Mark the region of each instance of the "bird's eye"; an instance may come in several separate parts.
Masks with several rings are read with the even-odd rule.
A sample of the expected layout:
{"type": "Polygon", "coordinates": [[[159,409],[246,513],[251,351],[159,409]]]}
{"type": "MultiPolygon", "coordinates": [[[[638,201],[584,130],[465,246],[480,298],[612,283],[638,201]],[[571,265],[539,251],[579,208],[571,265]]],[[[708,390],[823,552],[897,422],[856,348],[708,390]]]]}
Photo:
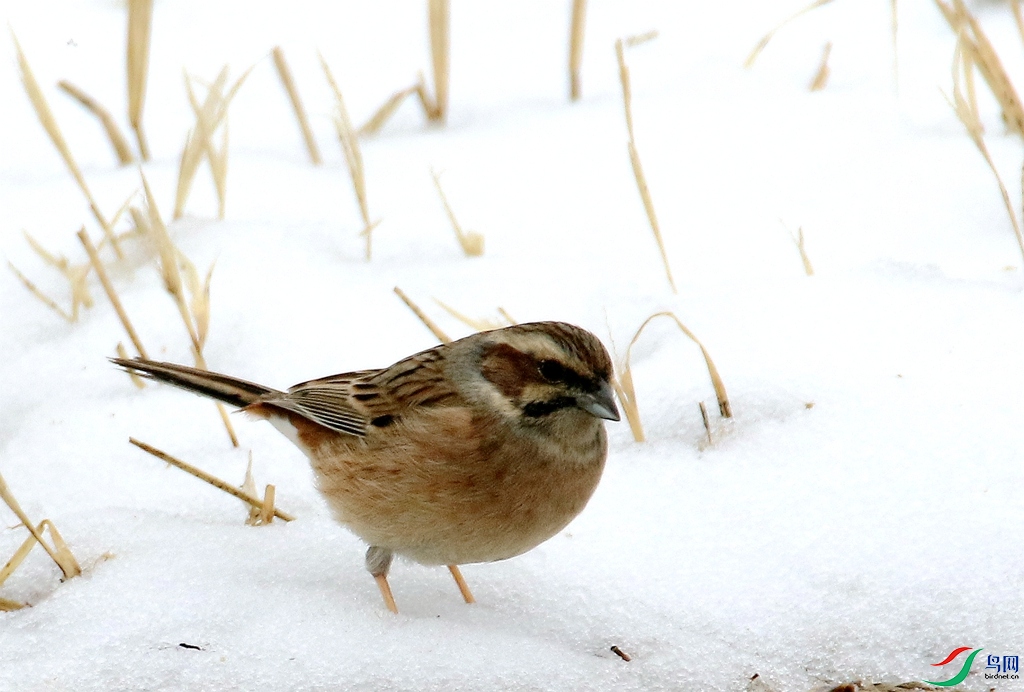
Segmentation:
{"type": "Polygon", "coordinates": [[[547,381],[552,383],[565,381],[567,373],[565,367],[556,361],[552,360],[545,360],[540,362],[538,368],[541,375],[547,381]]]}

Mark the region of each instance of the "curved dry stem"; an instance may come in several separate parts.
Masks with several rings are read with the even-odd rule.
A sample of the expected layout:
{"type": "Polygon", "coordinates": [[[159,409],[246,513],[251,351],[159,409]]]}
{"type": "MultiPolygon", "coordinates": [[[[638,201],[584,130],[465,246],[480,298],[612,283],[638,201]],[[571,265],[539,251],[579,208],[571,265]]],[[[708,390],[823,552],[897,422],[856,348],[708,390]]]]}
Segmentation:
{"type": "Polygon", "coordinates": [[[639,327],[627,347],[620,375],[612,385],[622,404],[636,442],[643,442],[645,437],[638,409],[636,394],[631,371],[631,351],[648,325],[658,317],[670,317],[682,332],[694,342],[700,349],[705,361],[718,403],[720,414],[726,418],[732,417],[731,405],[722,379],[707,349],[691,330],[685,326],[672,311],[662,311],[649,316],[639,327]]]}
{"type": "Polygon", "coordinates": [[[623,102],[628,134],[628,152],[635,179],[647,217],[658,247],[668,281],[673,293],[678,293],[674,280],[654,206],[635,142],[632,111],[631,107],[632,97],[629,69],[625,61],[624,51],[626,47],[636,46],[657,37],[657,30],[643,34],[616,40],[615,47],[619,68],[619,73],[623,96],[623,102]]]}
{"type": "Polygon", "coordinates": [[[103,127],[119,161],[123,165],[134,162],[135,158],[130,146],[111,115],[98,101],[73,84],[66,80],[58,81],[58,87],[78,102],[98,119],[103,127]]]}
{"type": "Polygon", "coordinates": [[[64,574],[65,578],[71,578],[81,574],[81,569],[60,534],[49,520],[43,520],[38,526],[34,526],[22,509],[1,475],[0,476],[0,496],[31,534],[34,539],[39,543],[64,574]],[[49,528],[54,543],[53,547],[43,539],[43,531],[45,528],[49,528]]]}
{"type": "Polygon", "coordinates": [[[372,232],[377,224],[370,221],[366,188],[365,169],[357,134],[353,127],[341,90],[327,62],[322,54],[318,54],[323,71],[335,97],[336,108],[334,122],[337,133],[349,171],[364,227],[362,234],[365,239],[365,257],[368,262],[372,257],[372,232]]]}
{"type": "Polygon", "coordinates": [[[759,40],[743,64],[745,68],[751,68],[756,60],[777,32],[802,15],[833,1],[831,0],[815,0],[814,2],[789,16],[773,28],[759,40]]]}
{"type": "MultiPolygon", "coordinates": [[[[995,178],[1023,258],[1024,256],[1024,233],[1006,187],[990,154],[984,140],[984,133],[976,101],[972,98],[971,81],[974,66],[978,65],[976,53],[972,48],[966,33],[962,31],[959,35],[953,63],[953,97],[947,100],[966,130],[968,135],[988,165],[995,178]],[[967,83],[967,96],[961,84],[962,80],[967,83]]],[[[1022,171],[1022,189],[1024,189],[1024,171],[1022,171]]]]}

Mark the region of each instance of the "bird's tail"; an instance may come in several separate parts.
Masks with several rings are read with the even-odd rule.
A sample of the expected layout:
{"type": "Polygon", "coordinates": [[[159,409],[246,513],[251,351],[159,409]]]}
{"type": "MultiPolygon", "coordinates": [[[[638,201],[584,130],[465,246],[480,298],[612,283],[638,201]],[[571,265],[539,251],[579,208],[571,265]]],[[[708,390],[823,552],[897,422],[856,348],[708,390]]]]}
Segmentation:
{"type": "Polygon", "coordinates": [[[167,383],[192,392],[241,408],[248,406],[269,395],[282,393],[277,390],[236,378],[195,368],[170,363],[153,361],[142,359],[130,359],[110,358],[111,362],[129,371],[134,372],[151,379],[167,383]]]}

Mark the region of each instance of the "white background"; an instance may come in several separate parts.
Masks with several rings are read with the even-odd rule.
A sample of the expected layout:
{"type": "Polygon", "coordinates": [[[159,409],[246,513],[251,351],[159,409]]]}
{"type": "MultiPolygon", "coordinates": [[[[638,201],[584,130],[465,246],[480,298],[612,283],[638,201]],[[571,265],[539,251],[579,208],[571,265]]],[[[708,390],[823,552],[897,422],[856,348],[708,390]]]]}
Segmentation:
{"type": "MultiPolygon", "coordinates": [[[[588,327],[622,355],[635,329],[652,312],[671,308],[705,342],[726,382],[736,418],[712,418],[714,443],[707,446],[697,402],[717,411],[700,353],[668,321],[653,324],[633,351],[634,376],[648,442],[635,443],[625,422],[610,425],[609,468],[589,507],[565,532],[521,558],[463,569],[480,603],[464,605],[446,571],[399,562],[390,578],[402,615],[388,614],[363,566],[363,545],[330,518],[304,457],[269,426],[234,416],[243,447],[231,449],[211,403],[162,386],[139,391],[105,359],[125,335],[96,283],[96,306],[68,325],[29,294],[6,268],[0,275],[0,469],[31,518],[54,520],[85,569],[67,584],[38,548],[0,593],[34,607],[0,615],[0,688],[13,690],[434,689],[743,689],[755,672],[775,690],[807,690],[855,680],[899,682],[952,677],[964,657],[942,669],[930,667],[960,645],[984,649],[966,686],[984,690],[983,657],[1024,651],[1021,540],[1024,530],[1024,335],[1021,257],[994,180],[947,103],[954,38],[932,3],[900,2],[899,81],[894,79],[888,2],[834,2],[780,30],[751,71],[741,65],[759,37],[803,2],[590,2],[580,103],[567,102],[568,2],[452,3],[451,110],[447,127],[429,126],[411,99],[379,135],[362,141],[371,216],[379,220],[372,262],[364,262],[358,210],[331,121],[332,98],[315,58],[319,48],[332,66],[357,124],[430,65],[424,3],[157,2],[145,122],[154,159],[144,166],[163,214],[171,215],[181,146],[192,123],[181,69],[209,81],[228,62],[234,75],[258,63],[231,107],[227,216],[220,222],[207,169],[200,169],[185,218],[170,225],[172,237],[202,271],[214,261],[209,367],[277,387],[326,374],[387,365],[436,341],[391,292],[399,284],[455,337],[472,331],[443,313],[432,297],[480,318],[504,306],[517,320],[560,319],[588,327]],[[251,449],[257,484],[275,483],[279,505],[300,518],[264,528],[246,527],[242,504],[128,445],[130,434],[239,484],[251,449]],[[631,173],[613,40],[654,28],[661,37],[629,52],[636,137],[680,292],[669,290],[631,173]],[[312,167],[267,52],[279,43],[286,51],[327,163],[312,167]],[[486,236],[484,257],[463,257],[430,179],[437,168],[460,223],[486,236]],[[828,88],[815,94],[807,89],[826,41],[834,42],[828,88]],[[816,275],[806,277],[790,234],[802,226],[816,275]],[[628,664],[608,650],[614,644],[634,657],[628,664]]],[[[67,78],[96,97],[125,125],[124,7],[112,1],[5,4],[4,8],[86,178],[108,216],[140,185],[136,167],[118,168],[97,123],[54,87],[67,78]]],[[[22,230],[77,264],[85,258],[74,234],[83,223],[98,240],[99,230],[19,85],[12,41],[0,36],[0,252],[46,292],[69,305],[67,282],[31,252],[22,230]]],[[[189,364],[188,340],[149,249],[132,241],[127,259],[109,264],[112,278],[152,357],[189,364]]],[[[1021,142],[1005,134],[994,101],[979,81],[989,146],[1019,208],[1021,142]]],[[[1024,48],[1005,2],[975,7],[1012,76],[1024,75],[1024,48]]],[[[1,509],[0,562],[15,551],[26,531],[1,509]]]]}

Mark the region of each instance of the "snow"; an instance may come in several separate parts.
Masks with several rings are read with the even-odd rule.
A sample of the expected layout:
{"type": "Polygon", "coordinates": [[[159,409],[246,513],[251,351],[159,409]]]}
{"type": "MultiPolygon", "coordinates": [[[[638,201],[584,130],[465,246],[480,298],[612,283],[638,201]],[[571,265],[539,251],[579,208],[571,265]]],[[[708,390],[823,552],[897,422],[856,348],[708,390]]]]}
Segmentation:
{"type": "MultiPolygon", "coordinates": [[[[933,664],[961,645],[1009,656],[1024,651],[1024,494],[1022,259],[991,174],[945,102],[954,39],[931,3],[900,3],[899,85],[894,84],[888,3],[833,3],[780,30],[750,71],[742,61],[764,32],[804,2],[659,3],[594,0],[589,4],[581,103],[568,104],[565,69],[569,3],[453,3],[451,115],[447,127],[428,126],[410,100],[380,134],[362,141],[371,216],[379,219],[372,262],[364,262],[358,210],[330,121],[331,96],[318,68],[316,48],[331,62],[356,123],[429,67],[424,2],[266,4],[187,0],[156,5],[146,124],[154,159],[143,167],[166,217],[172,207],[180,148],[192,121],[180,69],[211,79],[228,62],[234,75],[259,61],[231,108],[227,216],[220,222],[206,167],[198,174],[186,217],[170,226],[175,242],[203,270],[215,261],[208,363],[216,370],[279,387],[329,373],[383,366],[436,342],[391,291],[398,284],[453,336],[471,332],[432,302],[433,296],[470,315],[567,320],[591,329],[622,355],[636,327],[654,311],[671,309],[703,340],[724,378],[736,418],[720,420],[700,353],[669,321],[653,323],[632,353],[647,443],[635,443],[625,422],[610,425],[609,468],[588,508],[564,533],[513,561],[463,567],[479,603],[465,606],[446,571],[399,561],[390,578],[402,615],[388,614],[362,564],[364,545],[331,520],[303,455],[268,425],[234,416],[242,446],[232,450],[211,404],[163,386],[137,390],[105,360],[124,333],[97,284],[96,306],[68,325],[27,293],[10,272],[0,272],[0,470],[30,517],[53,519],[85,570],[67,583],[38,548],[0,591],[33,607],[0,615],[0,690],[632,689],[743,690],[755,672],[773,690],[823,689],[852,680],[899,682],[935,678],[933,664]],[[249,528],[242,504],[126,444],[131,435],[239,484],[251,450],[257,484],[275,483],[278,505],[299,519],[249,528]],[[628,51],[637,142],[679,290],[668,287],[631,173],[613,40],[653,28],[660,38],[628,51]],[[311,167],[267,51],[279,43],[286,51],[327,163],[311,167]],[[432,185],[433,166],[462,225],[486,235],[483,257],[463,257],[432,185]],[[825,42],[834,42],[828,88],[806,91],[825,42]],[[807,278],[789,234],[802,227],[816,274],[807,278]],[[713,444],[707,444],[698,401],[712,410],[713,444]]],[[[102,209],[110,214],[139,186],[137,169],[117,167],[96,123],[52,86],[64,77],[96,96],[124,123],[122,3],[57,1],[3,6],[102,209]]],[[[67,283],[33,254],[20,231],[79,263],[85,258],[73,234],[82,224],[99,237],[87,206],[32,112],[13,66],[0,71],[0,252],[48,293],[68,304],[67,283]]],[[[153,357],[189,363],[188,340],[150,255],[137,243],[109,272],[153,357]]],[[[980,86],[989,146],[1019,208],[1020,143],[1003,133],[994,102],[980,86]]],[[[976,6],[1011,75],[1024,75],[1024,56],[1007,6],[976,6]]],[[[26,534],[6,508],[0,510],[0,562],[13,553],[26,534]]],[[[977,662],[965,688],[990,689],[977,662]]],[[[938,671],[952,678],[963,658],[938,671]]]]}

